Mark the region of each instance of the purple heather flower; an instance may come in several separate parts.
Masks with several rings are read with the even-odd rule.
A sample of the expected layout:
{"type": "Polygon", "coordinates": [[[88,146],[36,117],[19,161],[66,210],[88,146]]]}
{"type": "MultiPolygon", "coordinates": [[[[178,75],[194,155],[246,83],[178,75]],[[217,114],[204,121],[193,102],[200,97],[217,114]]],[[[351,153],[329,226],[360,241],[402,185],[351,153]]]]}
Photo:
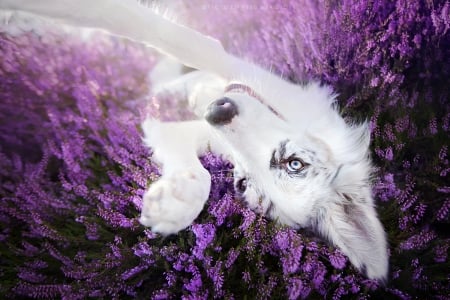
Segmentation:
{"type": "Polygon", "coordinates": [[[213,203],[210,207],[208,211],[214,216],[216,217],[216,222],[214,223],[218,226],[222,225],[224,222],[226,217],[236,211],[235,205],[234,203],[234,199],[231,194],[226,193],[220,200],[215,203],[213,203]]]}
{"type": "Polygon", "coordinates": [[[14,290],[18,295],[29,296],[36,298],[52,298],[63,295],[71,290],[71,287],[68,285],[56,285],[49,284],[35,285],[29,284],[24,282],[15,287],[14,290]]]}
{"type": "Polygon", "coordinates": [[[163,300],[170,299],[170,293],[166,290],[161,289],[156,291],[152,294],[151,299],[156,300],[163,300]]]}
{"type": "Polygon", "coordinates": [[[256,296],[256,298],[261,299],[270,299],[272,294],[273,290],[277,285],[278,284],[277,279],[275,276],[269,276],[269,277],[266,284],[263,284],[258,287],[258,292],[256,296]]]}
{"type": "Polygon", "coordinates": [[[223,263],[219,261],[213,266],[211,266],[205,271],[207,272],[207,276],[212,280],[215,294],[220,297],[223,292],[222,289],[223,284],[224,280],[224,274],[222,270],[223,263]]]}
{"type": "Polygon", "coordinates": [[[228,255],[227,259],[225,263],[225,268],[228,269],[233,265],[240,254],[240,251],[235,249],[231,249],[228,253],[228,255]]]}
{"type": "Polygon", "coordinates": [[[334,300],[341,299],[342,297],[343,296],[348,294],[348,290],[346,289],[344,285],[340,285],[334,292],[332,298],[334,300]]]}
{"type": "Polygon", "coordinates": [[[439,209],[437,213],[437,220],[442,221],[446,220],[448,217],[450,210],[450,198],[447,198],[439,209]]]}
{"type": "Polygon", "coordinates": [[[397,289],[388,288],[387,290],[393,295],[397,297],[402,300],[409,300],[413,298],[405,292],[403,292],[397,289]]]}
{"type": "MultiPolygon", "coordinates": [[[[39,248],[33,245],[27,241],[23,241],[22,244],[23,250],[21,250],[21,255],[29,257],[33,257],[37,255],[39,252],[39,248]]],[[[46,264],[45,262],[41,262],[41,263],[46,264]]]]}
{"type": "Polygon", "coordinates": [[[192,278],[190,279],[188,283],[184,284],[183,287],[187,290],[193,293],[196,293],[200,291],[200,289],[202,286],[203,285],[201,275],[198,273],[194,273],[192,278]]]}
{"type": "Polygon", "coordinates": [[[243,231],[247,231],[248,228],[252,225],[256,218],[256,213],[249,209],[244,209],[242,212],[242,214],[244,218],[244,220],[240,226],[239,229],[243,231]]]}
{"type": "Polygon", "coordinates": [[[207,247],[211,244],[214,238],[215,234],[215,228],[213,224],[195,224],[191,226],[192,228],[192,232],[195,234],[196,238],[196,244],[194,248],[193,249],[193,253],[196,258],[200,259],[200,260],[204,258],[204,252],[207,247]]]}
{"type": "Polygon", "coordinates": [[[87,239],[92,241],[100,239],[99,238],[98,228],[97,224],[88,221],[84,216],[80,216],[75,219],[75,221],[81,223],[85,226],[86,230],[86,232],[85,234],[87,239]]]}
{"type": "Polygon", "coordinates": [[[148,243],[149,242],[141,242],[133,246],[134,254],[137,256],[142,258],[147,257],[151,257],[153,254],[153,252],[151,248],[148,243]]]}
{"type": "Polygon", "coordinates": [[[48,276],[43,275],[31,270],[29,270],[26,268],[19,268],[19,271],[17,275],[19,278],[25,281],[32,283],[41,283],[45,281],[48,277],[48,276]]]}
{"type": "Polygon", "coordinates": [[[385,201],[391,200],[394,196],[395,198],[399,192],[395,184],[394,175],[391,173],[387,173],[383,176],[384,177],[379,179],[379,181],[375,186],[375,192],[380,199],[380,200],[385,201]]]}
{"type": "Polygon", "coordinates": [[[281,252],[281,261],[284,274],[295,273],[298,269],[300,265],[300,260],[302,256],[303,245],[299,235],[298,235],[291,229],[287,230],[281,230],[276,233],[274,239],[274,243],[275,251],[281,252]]]}
{"type": "Polygon", "coordinates": [[[448,250],[450,246],[450,240],[445,240],[447,241],[443,241],[442,244],[436,246],[435,249],[435,254],[434,259],[436,262],[443,263],[447,261],[448,257],[448,250]]]}
{"type": "Polygon", "coordinates": [[[304,285],[303,281],[299,278],[290,278],[289,281],[287,288],[288,298],[291,299],[306,299],[310,293],[311,289],[310,287],[304,285]]]}
{"type": "Polygon", "coordinates": [[[194,294],[188,295],[184,295],[180,298],[183,300],[207,300],[208,298],[208,294],[206,293],[200,294],[202,293],[196,293],[194,294]]]}
{"type": "Polygon", "coordinates": [[[177,277],[175,273],[170,271],[165,273],[165,278],[168,285],[170,287],[174,286],[177,280],[177,277]]]}
{"type": "Polygon", "coordinates": [[[315,288],[319,289],[321,285],[325,279],[325,274],[326,276],[327,271],[325,267],[321,262],[317,262],[314,267],[313,276],[312,282],[315,288]]]}
{"type": "Polygon", "coordinates": [[[384,160],[384,159],[388,161],[392,161],[394,157],[394,153],[392,147],[389,147],[384,150],[380,149],[375,149],[375,153],[382,159],[384,160]]]}
{"type": "Polygon", "coordinates": [[[251,281],[251,274],[248,272],[246,271],[242,273],[242,278],[245,283],[250,283],[251,281]]]}
{"type": "Polygon", "coordinates": [[[111,225],[118,228],[129,228],[135,226],[135,220],[133,219],[129,219],[119,212],[118,212],[111,210],[107,210],[100,208],[99,207],[97,212],[100,217],[106,221],[111,225]]]}
{"type": "Polygon", "coordinates": [[[127,280],[135,276],[143,271],[148,269],[148,266],[138,266],[130,269],[121,274],[122,281],[123,280],[127,280]]]}
{"type": "Polygon", "coordinates": [[[336,250],[329,254],[329,256],[330,262],[334,268],[338,269],[339,270],[343,269],[346,265],[347,261],[347,258],[338,250],[336,250]]]}
{"type": "Polygon", "coordinates": [[[425,229],[423,230],[417,234],[412,236],[408,239],[400,244],[400,249],[405,250],[417,249],[421,249],[428,245],[428,243],[432,240],[434,240],[437,236],[435,232],[429,229],[425,229]]]}

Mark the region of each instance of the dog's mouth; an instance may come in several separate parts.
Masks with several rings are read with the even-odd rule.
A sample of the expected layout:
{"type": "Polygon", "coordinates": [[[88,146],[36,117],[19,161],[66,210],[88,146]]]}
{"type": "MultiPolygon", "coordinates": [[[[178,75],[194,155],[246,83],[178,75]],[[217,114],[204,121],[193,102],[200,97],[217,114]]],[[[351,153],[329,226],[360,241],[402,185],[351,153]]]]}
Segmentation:
{"type": "Polygon", "coordinates": [[[225,93],[233,92],[236,93],[244,93],[250,96],[255,99],[264,106],[268,108],[273,114],[279,118],[284,121],[286,121],[285,117],[278,111],[275,109],[269,104],[267,102],[262,96],[257,93],[250,87],[244,84],[235,82],[234,83],[230,83],[225,89],[225,93]]]}

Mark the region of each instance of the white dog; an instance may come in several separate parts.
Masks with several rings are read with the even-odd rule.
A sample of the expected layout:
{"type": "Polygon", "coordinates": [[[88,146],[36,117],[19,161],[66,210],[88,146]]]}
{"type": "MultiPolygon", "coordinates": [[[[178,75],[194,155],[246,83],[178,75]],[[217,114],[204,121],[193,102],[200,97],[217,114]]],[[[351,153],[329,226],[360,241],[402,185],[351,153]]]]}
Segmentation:
{"type": "Polygon", "coordinates": [[[292,227],[309,227],[343,251],[349,258],[353,265],[372,279],[385,280],[388,272],[388,260],[385,233],[374,208],[370,184],[371,164],[368,153],[369,132],[366,124],[347,124],[338,113],[332,91],[316,83],[301,85],[292,84],[257,66],[226,53],[219,42],[197,32],[172,22],[131,0],[0,0],[0,8],[25,11],[63,21],[72,25],[97,28],[147,44],[178,59],[182,63],[199,70],[184,76],[168,86],[185,91],[193,109],[199,116],[199,120],[187,122],[169,123],[147,120],[142,126],[145,136],[145,143],[154,150],[153,158],[161,164],[163,176],[144,194],[141,223],[163,234],[175,233],[189,226],[199,214],[208,198],[210,187],[210,175],[200,164],[198,156],[208,148],[234,162],[236,192],[243,197],[251,208],[292,227]]]}

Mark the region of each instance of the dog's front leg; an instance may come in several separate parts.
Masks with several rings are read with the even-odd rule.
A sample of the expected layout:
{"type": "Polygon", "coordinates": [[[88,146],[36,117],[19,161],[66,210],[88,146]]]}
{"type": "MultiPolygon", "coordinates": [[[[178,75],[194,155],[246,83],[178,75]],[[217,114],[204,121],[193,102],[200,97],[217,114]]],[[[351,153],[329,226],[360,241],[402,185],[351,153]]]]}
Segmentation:
{"type": "Polygon", "coordinates": [[[140,221],[143,225],[152,227],[153,231],[166,235],[175,233],[188,227],[200,213],[209,195],[211,184],[211,179],[209,173],[201,164],[198,158],[199,155],[210,149],[217,153],[228,154],[227,147],[216,138],[209,125],[203,120],[184,122],[173,122],[163,123],[153,120],[147,120],[142,125],[145,137],[144,142],[153,149],[153,159],[162,166],[162,175],[160,179],[152,184],[144,195],[142,211],[140,221]]]}

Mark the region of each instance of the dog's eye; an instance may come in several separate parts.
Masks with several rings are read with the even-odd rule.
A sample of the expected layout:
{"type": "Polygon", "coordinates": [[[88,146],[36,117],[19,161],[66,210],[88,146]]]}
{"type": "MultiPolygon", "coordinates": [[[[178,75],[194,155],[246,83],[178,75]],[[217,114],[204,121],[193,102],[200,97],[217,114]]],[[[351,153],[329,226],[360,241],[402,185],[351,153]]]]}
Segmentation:
{"type": "Polygon", "coordinates": [[[241,178],[243,179],[238,180],[236,184],[236,188],[237,192],[241,193],[242,194],[246,191],[247,187],[247,179],[245,178],[241,178]]]}
{"type": "Polygon", "coordinates": [[[297,172],[303,169],[305,165],[304,164],[301,160],[297,159],[293,159],[286,162],[286,167],[289,172],[297,172]]]}

